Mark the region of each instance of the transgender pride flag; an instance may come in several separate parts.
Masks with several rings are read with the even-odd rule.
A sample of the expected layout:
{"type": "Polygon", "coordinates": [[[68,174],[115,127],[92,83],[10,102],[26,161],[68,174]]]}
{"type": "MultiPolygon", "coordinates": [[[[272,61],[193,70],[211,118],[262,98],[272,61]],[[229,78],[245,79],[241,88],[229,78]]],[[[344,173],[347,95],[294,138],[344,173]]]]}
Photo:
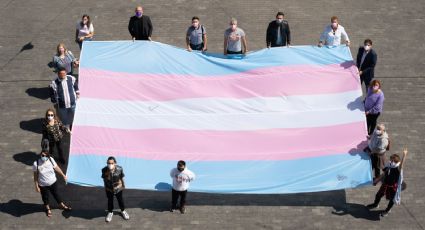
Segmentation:
{"type": "Polygon", "coordinates": [[[167,190],[171,181],[168,173],[178,160],[186,160],[189,168],[197,174],[197,178],[189,190],[203,192],[232,193],[294,193],[353,188],[371,183],[370,158],[362,151],[366,141],[365,117],[358,74],[347,46],[318,48],[311,46],[266,49],[251,53],[243,57],[229,58],[217,55],[188,52],[182,49],[155,42],[135,41],[119,41],[115,42],[88,42],[84,44],[81,60],[79,84],[81,93],[76,112],[71,143],[68,177],[70,182],[90,186],[104,186],[100,176],[108,156],[115,156],[124,169],[127,188],[158,190],[167,190]]]}

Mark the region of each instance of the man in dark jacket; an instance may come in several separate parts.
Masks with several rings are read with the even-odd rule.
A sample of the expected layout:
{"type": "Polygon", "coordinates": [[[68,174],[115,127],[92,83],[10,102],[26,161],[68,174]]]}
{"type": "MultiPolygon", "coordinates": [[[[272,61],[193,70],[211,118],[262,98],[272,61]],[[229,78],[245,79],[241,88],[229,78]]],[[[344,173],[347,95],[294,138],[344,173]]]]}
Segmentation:
{"type": "Polygon", "coordinates": [[[135,16],[131,17],[129,22],[128,29],[131,35],[133,40],[151,40],[151,38],[153,27],[151,21],[149,17],[145,15],[143,15],[143,9],[141,6],[137,6],[135,10],[135,16]]]}
{"type": "Polygon", "coordinates": [[[287,21],[283,20],[284,16],[283,12],[278,12],[276,16],[276,20],[273,21],[269,23],[267,30],[266,40],[267,46],[268,48],[272,47],[289,46],[290,44],[291,39],[289,25],[287,21]]]}
{"type": "Polygon", "coordinates": [[[372,42],[369,38],[364,41],[364,46],[359,48],[358,54],[357,55],[357,59],[356,63],[358,68],[361,81],[361,83],[365,82],[366,89],[366,91],[371,81],[373,80],[374,76],[374,69],[377,62],[377,56],[376,52],[372,49],[372,42]]]}

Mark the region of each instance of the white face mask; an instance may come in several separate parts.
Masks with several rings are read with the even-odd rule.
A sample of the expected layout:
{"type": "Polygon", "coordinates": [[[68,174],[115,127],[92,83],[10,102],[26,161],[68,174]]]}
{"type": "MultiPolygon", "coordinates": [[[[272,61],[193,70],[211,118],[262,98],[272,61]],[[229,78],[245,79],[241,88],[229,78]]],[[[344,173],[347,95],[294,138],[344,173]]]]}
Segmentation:
{"type": "Polygon", "coordinates": [[[282,23],[283,21],[283,19],[278,19],[276,20],[278,23],[282,23]]]}
{"type": "Polygon", "coordinates": [[[364,47],[365,51],[369,51],[371,48],[371,46],[369,45],[365,45],[364,47]]]}
{"type": "Polygon", "coordinates": [[[336,29],[338,25],[338,23],[333,23],[331,24],[334,29],[336,29]]]}
{"type": "Polygon", "coordinates": [[[230,28],[234,31],[236,30],[237,25],[233,25],[235,24],[231,25],[230,24],[230,28]]]}
{"type": "Polygon", "coordinates": [[[114,168],[114,164],[109,164],[107,165],[109,169],[109,170],[113,170],[114,168]]]}
{"type": "Polygon", "coordinates": [[[377,135],[381,135],[382,133],[382,131],[380,130],[376,130],[375,132],[377,135]]]}

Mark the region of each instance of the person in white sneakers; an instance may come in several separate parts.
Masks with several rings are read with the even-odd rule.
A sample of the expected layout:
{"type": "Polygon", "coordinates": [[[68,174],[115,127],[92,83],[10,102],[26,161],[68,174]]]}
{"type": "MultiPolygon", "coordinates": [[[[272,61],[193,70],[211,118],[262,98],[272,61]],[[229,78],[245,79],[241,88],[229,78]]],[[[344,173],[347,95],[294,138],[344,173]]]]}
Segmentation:
{"type": "Polygon", "coordinates": [[[102,169],[102,176],[104,183],[107,199],[108,197],[108,211],[107,215],[105,219],[106,223],[112,221],[114,204],[113,200],[114,196],[117,198],[119,206],[121,210],[122,217],[126,220],[129,220],[130,218],[127,212],[126,213],[123,197],[123,191],[125,187],[124,182],[124,173],[122,167],[116,164],[116,159],[112,156],[107,159],[107,166],[102,169]]]}
{"type": "Polygon", "coordinates": [[[172,205],[170,209],[170,213],[177,209],[177,202],[180,197],[180,205],[179,210],[183,215],[186,211],[185,205],[186,203],[187,190],[189,187],[190,182],[194,180],[195,179],[195,175],[193,172],[186,168],[186,164],[185,161],[181,160],[177,162],[177,168],[173,168],[170,172],[170,175],[173,180],[172,191],[172,205]]]}

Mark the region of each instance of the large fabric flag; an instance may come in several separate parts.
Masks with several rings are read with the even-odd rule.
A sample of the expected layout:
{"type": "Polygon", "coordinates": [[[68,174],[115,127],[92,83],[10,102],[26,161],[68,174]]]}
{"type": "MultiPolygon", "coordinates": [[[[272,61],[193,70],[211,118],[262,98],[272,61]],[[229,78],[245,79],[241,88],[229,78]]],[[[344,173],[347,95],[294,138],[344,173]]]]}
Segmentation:
{"type": "Polygon", "coordinates": [[[265,49],[242,56],[228,56],[190,52],[162,43],[139,41],[116,41],[112,42],[85,42],[81,59],[79,81],[81,96],[77,105],[71,142],[68,176],[70,182],[90,186],[102,186],[101,169],[106,165],[107,156],[115,156],[124,170],[127,188],[155,190],[169,190],[171,181],[169,173],[179,160],[185,160],[189,169],[196,173],[197,177],[190,187],[190,191],[224,193],[293,193],[332,190],[358,187],[372,183],[370,159],[363,151],[366,141],[366,130],[364,110],[358,73],[349,50],[346,46],[332,47],[296,46],[289,48],[279,48],[265,49]]]}

